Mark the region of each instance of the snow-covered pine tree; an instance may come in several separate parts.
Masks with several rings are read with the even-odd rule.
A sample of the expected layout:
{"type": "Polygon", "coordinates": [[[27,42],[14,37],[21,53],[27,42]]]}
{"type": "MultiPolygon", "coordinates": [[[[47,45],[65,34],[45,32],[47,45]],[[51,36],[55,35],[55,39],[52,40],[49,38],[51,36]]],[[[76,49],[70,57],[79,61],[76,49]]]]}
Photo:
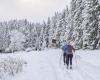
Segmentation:
{"type": "Polygon", "coordinates": [[[41,28],[42,25],[40,23],[36,23],[35,25],[36,31],[36,45],[35,43],[36,50],[39,50],[40,48],[39,44],[40,46],[40,40],[41,30],[42,26],[41,28]]]}
{"type": "Polygon", "coordinates": [[[71,22],[72,34],[71,38],[73,42],[73,45],[78,49],[82,48],[82,36],[83,34],[82,25],[81,25],[83,20],[82,15],[82,11],[84,8],[84,6],[82,0],[72,0],[71,5],[71,20],[72,18],[71,22]]]}
{"type": "Polygon", "coordinates": [[[63,14],[59,13],[57,15],[57,21],[56,25],[55,34],[54,35],[56,40],[59,41],[60,41],[61,34],[63,26],[61,25],[63,24],[62,19],[62,15],[63,14]]]}
{"type": "Polygon", "coordinates": [[[46,42],[45,38],[46,28],[46,23],[47,22],[43,21],[41,32],[40,41],[40,46],[42,50],[46,48],[46,42]]]}
{"type": "Polygon", "coordinates": [[[26,34],[26,42],[25,42],[25,46],[26,48],[32,48],[35,47],[35,43],[36,43],[36,36],[35,35],[38,35],[36,34],[36,30],[34,26],[34,23],[33,24],[29,24],[28,27],[27,31],[25,30],[26,33],[25,34],[26,34]],[[28,31],[28,32],[27,32],[28,31]]]}
{"type": "Polygon", "coordinates": [[[98,41],[97,48],[98,49],[100,49],[100,0],[98,0],[99,4],[99,5],[97,9],[98,9],[99,20],[98,24],[99,23],[97,34],[98,41]]]}
{"type": "Polygon", "coordinates": [[[83,14],[84,20],[82,24],[84,28],[83,37],[83,48],[85,49],[89,48],[87,49],[96,49],[99,41],[100,36],[99,38],[98,35],[100,35],[98,30],[99,28],[99,16],[100,14],[98,14],[100,11],[98,8],[100,6],[98,2],[98,0],[85,0],[85,6],[83,14]]]}
{"type": "Polygon", "coordinates": [[[52,47],[52,40],[55,39],[56,39],[57,29],[57,23],[59,20],[59,13],[57,11],[55,14],[51,19],[50,27],[49,34],[49,46],[52,47]]]}
{"type": "Polygon", "coordinates": [[[76,0],[72,0],[71,3],[69,12],[68,23],[68,35],[67,40],[70,40],[74,42],[74,38],[73,40],[74,36],[73,35],[72,37],[74,29],[75,26],[73,26],[74,24],[74,18],[76,7],[76,0]]]}
{"type": "Polygon", "coordinates": [[[45,38],[46,44],[47,49],[49,46],[49,39],[50,33],[49,35],[50,31],[50,26],[51,22],[50,18],[48,18],[46,28],[45,38]]]}
{"type": "Polygon", "coordinates": [[[62,43],[63,41],[67,40],[68,34],[68,27],[69,29],[68,24],[69,13],[68,6],[65,7],[67,8],[63,10],[62,15],[62,28],[63,26],[60,38],[60,42],[62,43]]]}
{"type": "Polygon", "coordinates": [[[9,34],[9,30],[7,22],[1,22],[0,25],[0,50],[2,51],[6,50],[4,49],[8,47],[10,42],[9,36],[8,32],[9,34]]]}

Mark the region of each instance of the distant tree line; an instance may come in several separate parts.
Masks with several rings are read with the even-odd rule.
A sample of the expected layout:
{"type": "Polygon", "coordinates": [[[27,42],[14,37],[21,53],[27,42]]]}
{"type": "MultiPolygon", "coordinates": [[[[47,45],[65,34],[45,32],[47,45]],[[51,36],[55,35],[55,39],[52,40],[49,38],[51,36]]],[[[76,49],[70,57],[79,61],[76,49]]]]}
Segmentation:
{"type": "Polygon", "coordinates": [[[18,19],[8,21],[0,22],[0,51],[5,50],[17,51],[18,50],[24,50],[28,48],[31,48],[35,50],[44,50],[42,49],[53,47],[51,46],[52,42],[52,39],[54,39],[60,42],[64,40],[71,40],[75,48],[80,49],[100,49],[100,4],[99,0],[72,0],[69,8],[67,5],[66,8],[61,12],[56,12],[50,19],[49,17],[47,21],[43,21],[43,23],[34,23],[30,22],[25,19],[21,20],[16,20],[18,19]]]}

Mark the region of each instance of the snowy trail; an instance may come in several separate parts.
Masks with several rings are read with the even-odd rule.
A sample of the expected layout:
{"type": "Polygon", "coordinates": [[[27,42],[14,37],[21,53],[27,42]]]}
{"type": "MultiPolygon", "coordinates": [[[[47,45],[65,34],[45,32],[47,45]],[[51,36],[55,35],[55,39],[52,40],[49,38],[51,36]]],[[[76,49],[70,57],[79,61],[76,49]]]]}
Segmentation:
{"type": "MultiPolygon", "coordinates": [[[[98,54],[80,54],[81,53],[85,53],[85,51],[81,52],[83,51],[77,51],[76,58],[74,55],[73,62],[73,68],[72,70],[68,69],[67,70],[65,65],[63,65],[63,57],[61,56],[62,52],[61,50],[57,49],[52,49],[50,50],[46,50],[38,52],[30,52],[26,54],[26,52],[24,52],[24,55],[19,53],[17,54],[10,55],[8,56],[16,57],[20,57],[27,61],[28,63],[23,72],[20,74],[14,77],[12,80],[99,80],[100,78],[99,73],[100,75],[100,64],[98,64],[100,59],[100,55],[98,54]]],[[[89,51],[87,52],[89,53],[89,51]]],[[[97,52],[99,53],[99,51],[97,52]]],[[[92,53],[94,53],[93,51],[92,53]]]]}
{"type": "MultiPolygon", "coordinates": [[[[56,54],[56,56],[54,58],[50,59],[51,56],[53,55],[51,54],[51,56],[45,56],[48,57],[49,60],[51,60],[52,64],[54,65],[57,72],[61,74],[58,75],[61,77],[58,80],[66,80],[67,78],[68,80],[84,80],[83,77],[80,74],[80,73],[78,73],[78,71],[75,71],[75,70],[67,70],[65,66],[63,66],[63,64],[60,64],[59,58],[60,59],[59,55],[57,55],[58,53],[56,52],[55,54],[56,54]],[[78,75],[75,75],[75,74],[78,74],[78,75]],[[58,57],[58,58],[57,58],[58,57]],[[58,60],[57,59],[58,59],[58,60]],[[62,76],[63,75],[63,76],[62,76]],[[75,76],[74,75],[75,75],[75,76]]],[[[54,55],[54,54],[53,54],[54,55]]]]}
{"type": "MultiPolygon", "coordinates": [[[[67,70],[66,67],[65,68],[63,64],[60,64],[60,66],[57,65],[60,63],[58,59],[57,61],[57,57],[58,57],[59,60],[60,58],[61,57],[56,55],[58,55],[60,54],[60,50],[59,52],[56,52],[46,57],[49,57],[47,58],[51,60],[52,63],[55,64],[56,69],[59,69],[57,71],[61,69],[63,70],[59,73],[63,73],[61,74],[64,75],[62,79],[59,80],[67,80],[65,79],[72,80],[99,80],[100,78],[99,73],[100,75],[100,66],[98,66],[93,63],[92,64],[90,60],[90,62],[84,60],[83,61],[81,57],[83,57],[83,55],[78,55],[79,58],[76,59],[78,60],[77,63],[76,63],[75,57],[73,61],[74,62],[73,65],[74,65],[74,69],[72,70],[67,70]],[[56,56],[55,57],[51,59],[49,58],[52,57],[55,53],[56,56]],[[77,64],[79,65],[76,65],[77,64]]],[[[97,55],[96,58],[92,58],[98,60],[99,58],[97,55]]],[[[49,51],[48,53],[50,53],[49,51]]],[[[88,55],[87,57],[89,57],[88,55]]]]}
{"type": "MultiPolygon", "coordinates": [[[[82,79],[78,79],[81,80],[99,80],[100,78],[99,73],[100,75],[100,67],[92,64],[86,61],[79,59],[77,63],[78,63],[75,73],[71,72],[72,74],[70,75],[75,75],[75,74],[79,75],[82,79]]],[[[77,76],[76,75],[76,77],[77,77],[77,76]]],[[[75,77],[74,76],[74,78],[75,78],[75,77]]],[[[73,78],[73,80],[74,80],[74,79],[73,78]]]]}
{"type": "Polygon", "coordinates": [[[100,72],[100,67],[93,65],[89,64],[88,62],[82,61],[80,61],[82,62],[78,64],[83,65],[83,67],[79,68],[78,69],[82,72],[80,73],[87,74],[84,76],[88,75],[87,78],[88,76],[88,80],[95,80],[100,79],[100,74],[99,76],[100,72]]]}
{"type": "Polygon", "coordinates": [[[43,57],[41,57],[43,56],[38,54],[38,56],[36,53],[35,55],[31,56],[33,55],[26,57],[28,56],[24,57],[27,58],[29,63],[28,64],[26,69],[20,77],[16,76],[18,77],[14,77],[16,78],[14,79],[13,80],[17,79],[15,80],[57,80],[57,77],[55,69],[51,66],[51,64],[47,62],[47,60],[43,57]],[[22,76],[23,75],[25,76],[22,76]],[[28,77],[25,77],[26,76],[28,77]]]}

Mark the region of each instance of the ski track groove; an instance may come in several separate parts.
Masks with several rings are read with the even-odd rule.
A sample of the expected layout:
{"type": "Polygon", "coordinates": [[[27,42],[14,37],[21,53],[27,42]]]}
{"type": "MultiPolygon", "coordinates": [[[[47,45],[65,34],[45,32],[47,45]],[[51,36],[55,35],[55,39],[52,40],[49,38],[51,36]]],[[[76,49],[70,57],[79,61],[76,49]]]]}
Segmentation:
{"type": "MultiPolygon", "coordinates": [[[[79,58],[79,60],[77,61],[78,62],[78,64],[85,65],[81,68],[77,65],[77,67],[78,69],[77,69],[79,72],[83,76],[83,78],[86,78],[87,80],[96,80],[95,77],[93,76],[93,74],[91,74],[91,72],[86,72],[86,70],[92,71],[93,69],[96,69],[92,73],[94,73],[95,72],[95,75],[98,72],[100,74],[100,67],[95,65],[95,64],[93,64],[86,61],[82,60],[82,58],[79,58]],[[81,61],[81,63],[78,62],[78,61],[81,61]],[[86,78],[86,76],[88,77],[86,78]],[[88,69],[88,68],[90,68],[88,69]],[[87,65],[88,64],[88,65],[87,65]],[[87,75],[88,75],[88,76],[87,75]]],[[[98,77],[98,76],[97,76],[98,77]]]]}
{"type": "Polygon", "coordinates": [[[97,71],[100,70],[100,67],[99,67],[88,62],[81,59],[80,61],[81,61],[85,64],[90,64],[87,66],[91,66],[91,67],[96,69],[97,71]]]}
{"type": "Polygon", "coordinates": [[[73,60],[75,61],[73,62],[74,64],[74,68],[76,66],[75,70],[73,70],[71,71],[66,69],[66,68],[62,63],[63,59],[62,61],[63,56],[59,56],[59,59],[57,63],[61,65],[58,66],[54,64],[56,64],[56,62],[52,60],[51,60],[49,56],[47,55],[46,54],[45,58],[48,62],[52,68],[53,71],[54,69],[54,72],[53,72],[55,75],[55,80],[63,80],[61,79],[66,80],[96,80],[95,77],[92,77],[92,74],[88,74],[90,73],[84,70],[89,68],[90,69],[95,69],[96,67],[96,71],[100,72],[97,70],[100,70],[100,67],[97,66],[92,64],[93,63],[86,62],[88,61],[83,61],[80,57],[81,56],[77,56],[80,58],[77,59],[79,60],[83,63],[80,63],[84,66],[82,67],[78,67],[80,66],[76,65],[75,64],[77,64],[78,62],[79,65],[78,60],[77,62],[77,63],[76,63],[75,58],[73,60]],[[63,77],[61,76],[56,73],[60,71],[57,70],[58,68],[63,71],[62,72],[64,78],[60,79],[59,78],[63,77]],[[74,74],[78,74],[76,75],[74,77],[74,74]],[[87,65],[88,64],[90,65],[87,65]]]}
{"type": "Polygon", "coordinates": [[[84,79],[85,80],[96,80],[92,78],[87,72],[83,70],[78,67],[77,71],[79,72],[84,79]],[[87,76],[87,77],[86,78],[86,76],[87,76]]]}
{"type": "Polygon", "coordinates": [[[47,59],[46,55],[45,58],[48,62],[48,63],[51,67],[53,71],[53,73],[55,76],[55,80],[58,80],[58,78],[55,67],[54,66],[49,59],[47,59]]]}
{"type": "MultiPolygon", "coordinates": [[[[65,76],[68,76],[70,78],[70,80],[80,80],[81,77],[81,80],[85,80],[84,77],[78,73],[79,75],[75,77],[75,76],[73,76],[74,75],[73,73],[76,73],[76,71],[74,71],[73,69],[72,70],[68,69],[65,67],[66,65],[65,66],[61,64],[60,66],[61,66],[62,69],[65,76]],[[73,74],[73,75],[72,74],[73,74]]],[[[67,80],[65,79],[65,80],[67,80]]]]}
{"type": "MultiPolygon", "coordinates": [[[[82,77],[82,80],[96,80],[94,78],[90,76],[87,72],[77,66],[78,69],[76,69],[80,77],[82,77]],[[89,75],[88,76],[88,77],[85,76],[89,75]],[[80,74],[81,74],[81,75],[80,76],[80,74]]],[[[66,71],[66,73],[70,78],[72,80],[81,80],[79,78],[75,79],[75,77],[74,79],[72,73],[70,71],[62,69],[64,70],[62,71],[66,71]]],[[[85,63],[85,62],[84,61],[84,63],[85,63]]],[[[89,67],[89,66],[88,65],[88,67],[89,67]]],[[[65,68],[65,67],[64,66],[64,68],[65,68]]],[[[75,70],[75,72],[76,72],[76,71],[75,70]]],[[[77,77],[78,77],[78,76],[77,75],[77,77]]]]}
{"type": "Polygon", "coordinates": [[[55,76],[55,80],[58,80],[58,76],[57,75],[56,70],[52,63],[48,60],[49,62],[49,64],[51,67],[55,76]]]}
{"type": "Polygon", "coordinates": [[[73,70],[67,69],[66,71],[66,75],[67,73],[71,78],[71,80],[80,80],[81,77],[81,80],[85,80],[83,76],[78,73],[80,75],[76,76],[72,76],[74,75],[76,75],[74,74],[78,71],[76,71],[72,69],[73,70]]]}
{"type": "Polygon", "coordinates": [[[95,73],[99,72],[97,73],[100,73],[98,70],[100,70],[100,69],[95,68],[94,66],[88,65],[87,64],[84,60],[82,63],[83,65],[84,63],[84,67],[80,69],[80,68],[77,69],[81,70],[81,74],[83,72],[89,76],[86,77],[92,78],[89,80],[96,80],[93,75],[93,78],[90,72],[90,74],[84,70],[87,70],[88,67],[91,71],[91,69],[95,69],[96,70],[92,73],[96,72],[95,73]]]}
{"type": "Polygon", "coordinates": [[[64,67],[61,67],[63,71],[64,76],[66,76],[66,73],[71,80],[73,79],[71,75],[70,76],[70,72],[66,71],[68,70],[63,66],[64,67]]]}
{"type": "MultiPolygon", "coordinates": [[[[52,66],[52,68],[54,68],[55,71],[55,74],[56,74],[56,80],[69,80],[69,79],[72,80],[72,77],[66,76],[66,74],[64,72],[61,73],[63,74],[63,78],[61,79],[58,78],[59,75],[57,75],[57,70],[56,70],[57,69],[56,66],[54,66],[54,63],[52,61],[51,62],[49,57],[48,58],[46,57],[46,58],[50,62],[50,64],[52,66]],[[64,79],[65,78],[65,79],[64,79]]],[[[60,69],[60,68],[59,68],[60,69]]],[[[61,71],[62,71],[62,70],[61,71]]],[[[61,76],[61,75],[60,75],[61,76]]]]}
{"type": "Polygon", "coordinates": [[[91,69],[89,71],[91,71],[92,70],[95,69],[95,71],[93,73],[95,72],[96,74],[97,72],[100,73],[98,70],[100,70],[100,67],[97,66],[92,64],[92,63],[89,63],[90,62],[85,61],[80,58],[78,61],[81,61],[81,63],[78,62],[78,64],[80,64],[80,65],[84,65],[83,67],[80,68],[77,64],[77,70],[83,76],[83,78],[86,78],[86,80],[96,80],[94,76],[92,77],[92,74],[90,72],[86,72],[86,70],[88,70],[88,68],[91,69]],[[87,65],[87,64],[89,64],[87,65]],[[88,76],[87,75],[88,75],[88,76]],[[86,77],[87,76],[87,77],[86,77]]]}

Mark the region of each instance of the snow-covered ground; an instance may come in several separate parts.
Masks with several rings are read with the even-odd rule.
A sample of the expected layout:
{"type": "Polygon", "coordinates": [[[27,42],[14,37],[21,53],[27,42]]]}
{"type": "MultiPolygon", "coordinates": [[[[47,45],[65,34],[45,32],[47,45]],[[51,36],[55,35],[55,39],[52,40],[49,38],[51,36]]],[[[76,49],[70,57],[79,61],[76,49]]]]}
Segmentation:
{"type": "MultiPolygon", "coordinates": [[[[10,56],[11,57],[16,58],[20,58],[27,62],[27,65],[23,67],[23,71],[22,72],[18,74],[13,77],[12,77],[8,80],[100,80],[100,50],[89,51],[85,50],[85,51],[82,50],[76,51],[73,59],[73,68],[72,70],[68,69],[67,70],[65,65],[63,65],[63,61],[62,52],[60,49],[50,49],[48,50],[41,51],[39,52],[35,51],[27,52],[18,52],[14,54],[4,54],[0,55],[0,57],[10,56]]],[[[7,80],[9,79],[4,79],[7,80]]]]}

